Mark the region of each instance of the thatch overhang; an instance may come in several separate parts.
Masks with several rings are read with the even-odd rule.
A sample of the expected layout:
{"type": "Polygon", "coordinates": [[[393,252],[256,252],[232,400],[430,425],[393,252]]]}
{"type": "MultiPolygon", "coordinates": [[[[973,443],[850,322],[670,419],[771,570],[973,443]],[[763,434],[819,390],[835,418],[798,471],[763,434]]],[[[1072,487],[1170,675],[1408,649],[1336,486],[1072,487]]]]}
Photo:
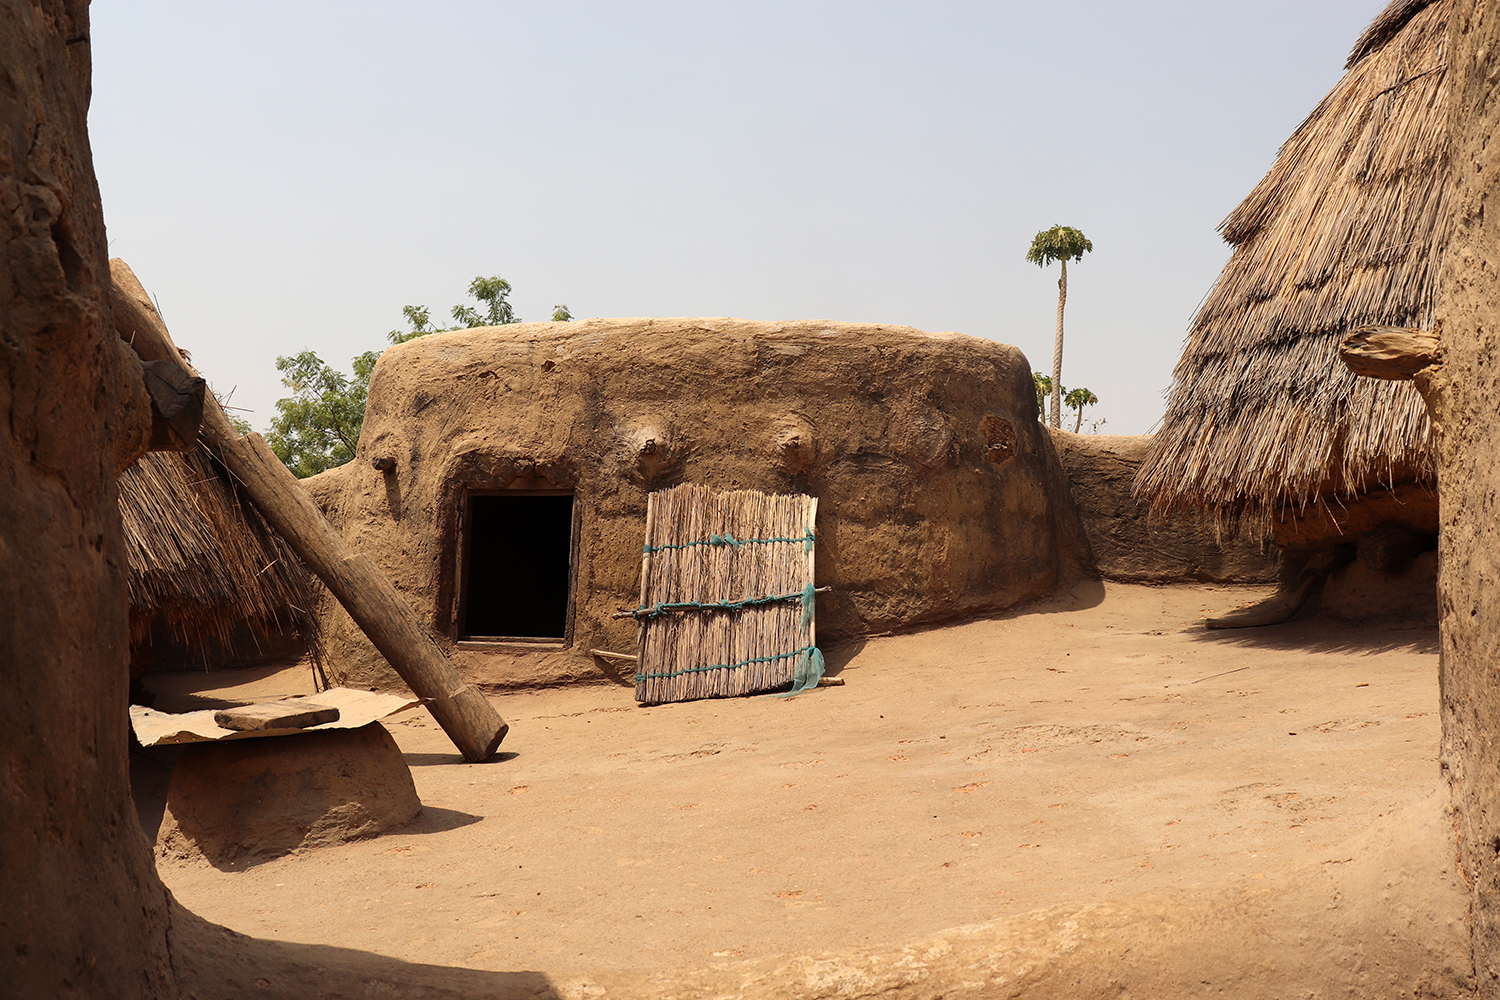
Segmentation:
{"type": "Polygon", "coordinates": [[[129,559],[130,628],[132,645],[145,643],[155,622],[188,646],[228,648],[238,627],[248,627],[254,637],[272,638],[294,628],[314,656],[318,654],[315,581],[288,547],[240,495],[225,471],[200,447],[190,452],[148,452],[118,478],[119,500],[129,559]]]}
{"type": "Polygon", "coordinates": [[[1436,444],[1424,404],[1411,384],[1356,377],[1340,361],[1337,348],[1347,331],[1366,323],[1431,328],[1442,255],[1451,226],[1447,157],[1447,29],[1451,0],[1396,0],[1361,35],[1346,65],[1346,74],[1285,143],[1269,173],[1219,228],[1235,251],[1191,324],[1160,430],[1136,481],[1136,493],[1161,513],[1188,506],[1212,510],[1222,532],[1248,521],[1263,529],[1278,520],[1316,518],[1337,525],[1340,509],[1364,495],[1403,488],[1434,489],[1436,444]]]}

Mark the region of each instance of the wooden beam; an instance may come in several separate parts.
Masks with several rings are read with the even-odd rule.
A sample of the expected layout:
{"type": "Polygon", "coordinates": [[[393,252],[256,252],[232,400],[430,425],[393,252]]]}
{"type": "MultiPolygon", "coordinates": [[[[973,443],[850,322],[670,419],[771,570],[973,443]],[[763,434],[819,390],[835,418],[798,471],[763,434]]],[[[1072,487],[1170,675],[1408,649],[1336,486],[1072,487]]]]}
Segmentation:
{"type": "MultiPolygon", "coordinates": [[[[205,444],[245,489],[254,505],[303,562],[324,582],[379,651],[427,707],[466,759],[476,763],[491,756],[509,729],[480,691],[462,681],[411,608],[368,556],[356,553],[322,515],[316,504],[258,434],[239,435],[211,392],[205,398],[200,434],[205,444]]],[[[174,343],[141,284],[123,260],[111,260],[112,302],[117,333],[146,361],[169,361],[197,376],[174,343]]]]}
{"type": "Polygon", "coordinates": [[[1340,345],[1340,357],[1351,372],[1357,375],[1388,380],[1409,380],[1419,371],[1437,363],[1439,342],[1437,332],[1390,326],[1364,326],[1352,330],[1340,345]]]}

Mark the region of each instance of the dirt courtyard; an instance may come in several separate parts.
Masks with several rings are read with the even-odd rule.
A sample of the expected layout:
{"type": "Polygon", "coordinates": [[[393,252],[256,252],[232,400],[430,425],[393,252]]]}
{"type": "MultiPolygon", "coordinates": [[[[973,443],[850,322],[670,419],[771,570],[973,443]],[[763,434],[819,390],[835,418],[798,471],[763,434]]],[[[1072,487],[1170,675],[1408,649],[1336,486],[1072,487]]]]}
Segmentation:
{"type": "MultiPolygon", "coordinates": [[[[488,970],[536,970],[561,983],[671,969],[741,968],[796,953],[848,953],[899,946],[955,928],[1059,906],[1106,903],[1162,893],[1197,896],[1333,877],[1373,851],[1369,831],[1417,829],[1432,860],[1421,895],[1402,903],[1460,952],[1466,903],[1441,832],[1436,628],[1419,622],[1386,621],[1347,627],[1316,618],[1259,630],[1208,632],[1198,622],[1269,593],[1264,587],[1091,585],[1020,614],[829,650],[829,670],[847,683],[792,698],[761,697],[639,708],[625,686],[572,687],[492,697],[512,728],[496,760],[469,766],[423,710],[385,720],[410,765],[426,812],[410,826],[382,837],[224,871],[202,862],[159,861],[162,880],[196,914],[256,937],[363,949],[410,961],[488,970]]],[[[312,690],[305,671],[152,676],[147,682],[169,702],[186,694],[245,700],[312,690]]],[[[159,817],[163,775],[138,758],[135,789],[148,827],[159,817]]]]}

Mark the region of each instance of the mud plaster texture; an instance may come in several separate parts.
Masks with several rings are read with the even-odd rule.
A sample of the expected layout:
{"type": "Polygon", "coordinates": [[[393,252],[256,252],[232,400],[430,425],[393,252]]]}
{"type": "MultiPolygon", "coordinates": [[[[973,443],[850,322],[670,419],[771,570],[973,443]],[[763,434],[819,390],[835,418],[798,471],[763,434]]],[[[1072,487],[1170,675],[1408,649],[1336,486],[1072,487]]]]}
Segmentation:
{"type": "Polygon", "coordinates": [[[0,312],[0,705],[0,931],[0,992],[13,997],[147,996],[169,979],[166,896],[128,800],[127,729],[126,555],[113,480],[146,447],[151,417],[138,363],[113,333],[104,295],[109,283],[102,219],[85,126],[89,93],[89,23],[85,4],[0,2],[0,312]]]}
{"type": "Polygon", "coordinates": [[[1500,767],[1500,555],[1500,363],[1500,216],[1487,198],[1498,191],[1492,139],[1500,129],[1500,10],[1490,3],[1460,0],[1450,19],[1450,168],[1454,173],[1455,233],[1445,254],[1437,321],[1441,326],[1439,364],[1416,375],[1438,431],[1441,518],[1439,598],[1442,662],[1443,764],[1453,790],[1464,869],[1472,887],[1475,962],[1482,996],[1500,997],[1500,767]]]}
{"type": "MultiPolygon", "coordinates": [[[[818,599],[818,636],[824,643],[993,612],[1051,593],[1089,573],[1087,547],[1054,451],[1037,419],[1029,362],[1013,347],[957,334],[828,322],[768,323],[721,319],[626,319],[516,325],[427,336],[385,351],[371,381],[366,417],[355,461],[304,483],[355,548],[372,556],[424,618],[468,681],[495,688],[611,678],[627,672],[588,655],[590,648],[634,652],[636,625],[610,615],[637,604],[647,494],[680,483],[818,496],[817,583],[833,589],[818,599]],[[567,647],[544,652],[477,650],[457,642],[459,519],[467,491],[574,490],[576,554],[567,647]]],[[[399,680],[341,610],[328,601],[323,610],[329,660],[345,684],[395,686],[399,680]]]]}
{"type": "Polygon", "coordinates": [[[298,735],[188,744],[176,761],[156,847],[159,858],[201,858],[217,867],[231,868],[304,849],[375,836],[410,823],[422,810],[409,769],[388,731],[378,722],[356,729],[307,732],[298,735]]]}
{"type": "Polygon", "coordinates": [[[1081,435],[1054,429],[1051,433],[1100,574],[1105,579],[1139,583],[1208,582],[1264,583],[1276,580],[1280,554],[1247,532],[1221,543],[1216,535],[1211,514],[1185,509],[1166,517],[1150,518],[1147,504],[1132,497],[1134,479],[1151,446],[1151,435],[1081,435]]]}

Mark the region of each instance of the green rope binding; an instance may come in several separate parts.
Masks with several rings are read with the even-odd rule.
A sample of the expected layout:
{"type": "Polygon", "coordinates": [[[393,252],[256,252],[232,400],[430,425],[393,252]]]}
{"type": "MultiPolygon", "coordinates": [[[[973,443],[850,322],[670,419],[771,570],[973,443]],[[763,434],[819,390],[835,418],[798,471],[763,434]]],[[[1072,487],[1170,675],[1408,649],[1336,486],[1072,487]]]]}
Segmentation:
{"type": "Polygon", "coordinates": [[[802,543],[806,552],[811,551],[816,540],[815,535],[811,528],[807,528],[802,536],[741,539],[735,539],[728,531],[721,535],[710,535],[708,539],[682,543],[675,543],[656,546],[645,545],[643,551],[648,554],[661,551],[678,550],[699,546],[730,546],[737,550],[746,545],[782,543],[802,543]]]}
{"type": "Polygon", "coordinates": [[[785,594],[742,599],[738,601],[702,602],[685,601],[675,602],[660,602],[653,606],[632,609],[631,615],[636,621],[648,620],[679,610],[736,612],[749,607],[800,599],[802,605],[801,630],[806,631],[811,623],[815,598],[815,588],[810,582],[802,591],[785,594]]]}
{"type": "MultiPolygon", "coordinates": [[[[693,673],[735,669],[755,663],[771,662],[796,656],[807,657],[810,652],[816,653],[816,647],[808,646],[790,652],[749,659],[732,664],[717,664],[698,667],[686,668],[677,671],[647,674],[637,673],[635,679],[637,683],[650,679],[665,679],[693,673]]],[[[822,661],[821,652],[816,654],[820,665],[822,661]]]]}

